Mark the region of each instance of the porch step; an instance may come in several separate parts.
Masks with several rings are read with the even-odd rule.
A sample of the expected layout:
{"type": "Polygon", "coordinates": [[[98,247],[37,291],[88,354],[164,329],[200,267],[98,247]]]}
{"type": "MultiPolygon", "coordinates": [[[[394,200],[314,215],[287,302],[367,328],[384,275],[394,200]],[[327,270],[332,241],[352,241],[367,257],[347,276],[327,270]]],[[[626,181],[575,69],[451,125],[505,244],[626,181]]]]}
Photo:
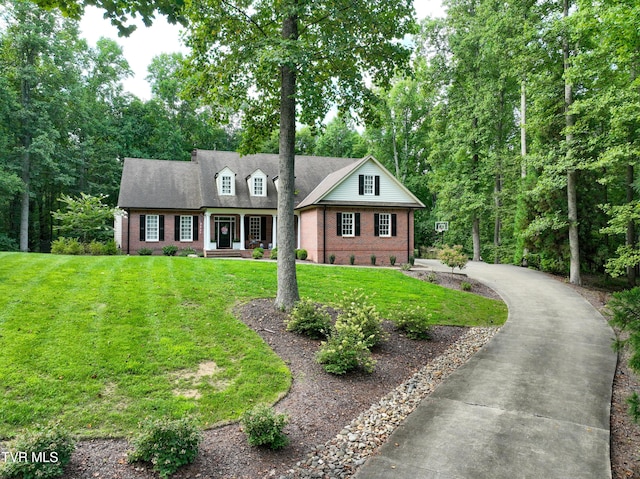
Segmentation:
{"type": "Polygon", "coordinates": [[[219,250],[205,250],[205,258],[242,258],[241,250],[225,249],[219,250]]]}

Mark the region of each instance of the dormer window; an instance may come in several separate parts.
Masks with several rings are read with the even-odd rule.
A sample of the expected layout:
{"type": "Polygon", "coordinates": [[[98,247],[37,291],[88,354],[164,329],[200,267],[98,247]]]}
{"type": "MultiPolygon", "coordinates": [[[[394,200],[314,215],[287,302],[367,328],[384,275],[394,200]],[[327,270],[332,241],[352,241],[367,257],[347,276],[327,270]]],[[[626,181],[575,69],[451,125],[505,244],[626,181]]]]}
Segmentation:
{"type": "Polygon", "coordinates": [[[229,175],[223,175],[221,181],[221,189],[220,194],[223,195],[232,195],[232,177],[229,175]]]}
{"type": "Polygon", "coordinates": [[[267,177],[262,171],[258,169],[247,178],[248,185],[251,196],[263,197],[267,196],[267,185],[266,181],[267,177]]]}
{"type": "Polygon", "coordinates": [[[221,196],[235,196],[235,173],[226,166],[223,170],[216,175],[218,194],[221,196]]]}
{"type": "Polygon", "coordinates": [[[253,196],[264,196],[264,189],[263,178],[261,177],[256,177],[254,178],[253,179],[253,196]]]}

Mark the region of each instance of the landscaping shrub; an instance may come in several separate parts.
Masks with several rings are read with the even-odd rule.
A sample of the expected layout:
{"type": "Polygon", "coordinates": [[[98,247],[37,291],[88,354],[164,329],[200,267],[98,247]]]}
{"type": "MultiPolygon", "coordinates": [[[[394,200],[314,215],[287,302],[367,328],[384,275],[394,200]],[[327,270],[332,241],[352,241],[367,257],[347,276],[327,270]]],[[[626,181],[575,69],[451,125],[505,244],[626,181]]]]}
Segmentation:
{"type": "Polygon", "coordinates": [[[153,251],[149,248],[140,248],[138,251],[138,255],[145,256],[149,256],[153,254],[153,251]]]}
{"type": "Polygon", "coordinates": [[[297,249],[296,252],[296,258],[300,260],[306,260],[308,256],[308,253],[306,249],[297,249]]]}
{"type": "Polygon", "coordinates": [[[305,335],[314,339],[321,339],[327,337],[331,327],[331,318],[325,308],[319,308],[309,299],[302,299],[296,303],[292,310],[286,327],[287,331],[290,331],[305,335]]]}
{"type": "Polygon", "coordinates": [[[116,255],[118,250],[116,244],[113,239],[103,242],[93,240],[89,243],[81,243],[79,239],[75,238],[70,238],[60,237],[56,240],[52,241],[51,246],[51,254],[79,255],[88,254],[96,256],[101,255],[116,255]]]}
{"type": "Polygon", "coordinates": [[[45,479],[63,476],[65,465],[69,463],[72,453],[75,448],[75,442],[67,431],[57,424],[47,426],[39,426],[33,431],[27,432],[17,437],[9,443],[9,451],[17,460],[8,459],[0,462],[0,477],[4,479],[14,478],[29,479],[41,478],[45,479]]]}
{"type": "Polygon", "coordinates": [[[166,478],[173,474],[181,467],[194,461],[198,453],[198,448],[202,438],[201,430],[188,418],[177,420],[162,419],[153,421],[147,420],[141,424],[141,432],[132,442],[133,450],[128,453],[129,462],[143,461],[152,463],[155,471],[159,473],[161,478],[166,478]]]}
{"type": "Polygon", "coordinates": [[[118,247],[114,239],[109,239],[105,244],[105,254],[108,255],[116,255],[118,252],[118,247]]]}
{"type": "Polygon", "coordinates": [[[270,251],[270,259],[274,260],[277,259],[277,246],[270,251]]]}
{"type": "Polygon", "coordinates": [[[336,257],[335,254],[331,254],[329,257],[329,260],[330,264],[334,264],[335,262],[336,257]]]}
{"type": "Polygon", "coordinates": [[[318,363],[322,364],[325,371],[332,374],[341,375],[359,368],[369,373],[373,372],[375,366],[375,362],[372,358],[365,336],[360,325],[348,322],[341,325],[340,329],[334,329],[331,335],[326,342],[323,342],[316,356],[318,363]]]}
{"type": "Polygon", "coordinates": [[[411,270],[412,265],[409,263],[403,263],[401,266],[401,270],[403,271],[407,271],[411,270]]]}
{"type": "Polygon", "coordinates": [[[369,298],[362,289],[356,289],[350,292],[344,292],[338,303],[339,312],[334,328],[339,333],[343,328],[350,330],[353,324],[358,326],[364,335],[364,341],[369,349],[379,343],[386,338],[386,334],[382,326],[382,318],[375,305],[368,302],[369,298]]]}
{"type": "Polygon", "coordinates": [[[106,245],[102,243],[95,240],[92,241],[87,245],[86,249],[89,253],[90,254],[95,256],[104,255],[106,254],[106,245]]]}
{"type": "Polygon", "coordinates": [[[373,255],[373,253],[370,257],[371,265],[375,266],[376,264],[376,255],[373,255]]]}
{"type": "Polygon", "coordinates": [[[174,245],[167,245],[162,248],[163,255],[168,256],[175,256],[178,251],[178,247],[174,245]]]}
{"type": "Polygon", "coordinates": [[[255,259],[259,259],[263,258],[264,254],[264,249],[260,247],[258,247],[254,249],[252,253],[252,258],[255,259]]]}
{"type": "Polygon", "coordinates": [[[0,233],[0,251],[18,251],[19,247],[18,243],[13,239],[3,233],[0,233]]]}
{"type": "Polygon", "coordinates": [[[396,256],[393,256],[393,255],[389,257],[390,262],[391,266],[394,266],[396,262],[396,256]]]}
{"type": "Polygon", "coordinates": [[[464,281],[463,280],[460,284],[460,287],[462,291],[466,291],[468,292],[472,290],[472,286],[471,283],[464,281]]]}
{"type": "Polygon", "coordinates": [[[245,434],[247,435],[249,445],[254,446],[265,446],[275,450],[283,448],[290,442],[283,430],[289,421],[285,414],[276,414],[272,407],[265,405],[259,405],[251,410],[244,413],[241,419],[245,434]]]}
{"type": "Polygon", "coordinates": [[[83,244],[76,238],[71,238],[59,237],[58,239],[53,241],[51,245],[51,250],[52,254],[79,255],[85,254],[85,248],[83,244]]]}
{"type": "Polygon", "coordinates": [[[350,255],[349,259],[350,265],[354,265],[355,263],[355,255],[351,254],[353,255],[350,255]]]}
{"type": "Polygon", "coordinates": [[[179,256],[184,257],[191,255],[195,255],[198,253],[192,248],[184,248],[177,253],[179,256]]]}
{"type": "Polygon", "coordinates": [[[411,255],[410,255],[408,259],[409,260],[409,264],[412,266],[416,265],[415,264],[415,256],[411,255]]]}
{"type": "Polygon", "coordinates": [[[465,267],[469,259],[467,255],[463,252],[462,245],[454,245],[452,248],[446,245],[439,251],[439,258],[441,262],[451,268],[453,273],[454,268],[458,267],[461,271],[465,267]]]}
{"type": "Polygon", "coordinates": [[[411,309],[400,309],[396,312],[396,316],[392,319],[396,326],[396,328],[406,334],[406,336],[412,339],[417,339],[421,340],[430,339],[431,333],[431,326],[429,322],[432,316],[425,308],[418,306],[411,309]]]}

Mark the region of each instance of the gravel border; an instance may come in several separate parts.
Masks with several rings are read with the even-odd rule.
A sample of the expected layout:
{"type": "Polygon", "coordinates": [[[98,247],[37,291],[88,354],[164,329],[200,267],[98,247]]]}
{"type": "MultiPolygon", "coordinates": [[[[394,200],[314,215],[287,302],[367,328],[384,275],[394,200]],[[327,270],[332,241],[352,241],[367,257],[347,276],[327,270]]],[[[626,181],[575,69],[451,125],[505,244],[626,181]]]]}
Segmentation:
{"type": "Polygon", "coordinates": [[[486,344],[497,332],[500,328],[471,328],[462,338],[434,360],[349,423],[335,438],[315,447],[305,460],[297,463],[296,467],[278,479],[318,478],[343,479],[352,477],[360,466],[386,441],[391,434],[418,405],[426,397],[446,378],[486,344]]]}

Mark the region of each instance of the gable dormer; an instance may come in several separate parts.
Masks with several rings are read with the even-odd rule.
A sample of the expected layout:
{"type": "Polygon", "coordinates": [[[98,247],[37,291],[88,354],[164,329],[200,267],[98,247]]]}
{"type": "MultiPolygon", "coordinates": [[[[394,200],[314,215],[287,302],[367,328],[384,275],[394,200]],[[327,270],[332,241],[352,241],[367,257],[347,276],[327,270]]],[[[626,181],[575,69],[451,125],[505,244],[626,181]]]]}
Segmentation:
{"type": "Polygon", "coordinates": [[[250,196],[263,197],[267,197],[267,175],[259,169],[257,169],[250,175],[246,178],[248,187],[249,188],[250,196]]]}
{"type": "Polygon", "coordinates": [[[236,175],[230,168],[226,167],[222,170],[216,174],[216,181],[217,191],[219,196],[235,196],[235,177],[236,175]]]}

